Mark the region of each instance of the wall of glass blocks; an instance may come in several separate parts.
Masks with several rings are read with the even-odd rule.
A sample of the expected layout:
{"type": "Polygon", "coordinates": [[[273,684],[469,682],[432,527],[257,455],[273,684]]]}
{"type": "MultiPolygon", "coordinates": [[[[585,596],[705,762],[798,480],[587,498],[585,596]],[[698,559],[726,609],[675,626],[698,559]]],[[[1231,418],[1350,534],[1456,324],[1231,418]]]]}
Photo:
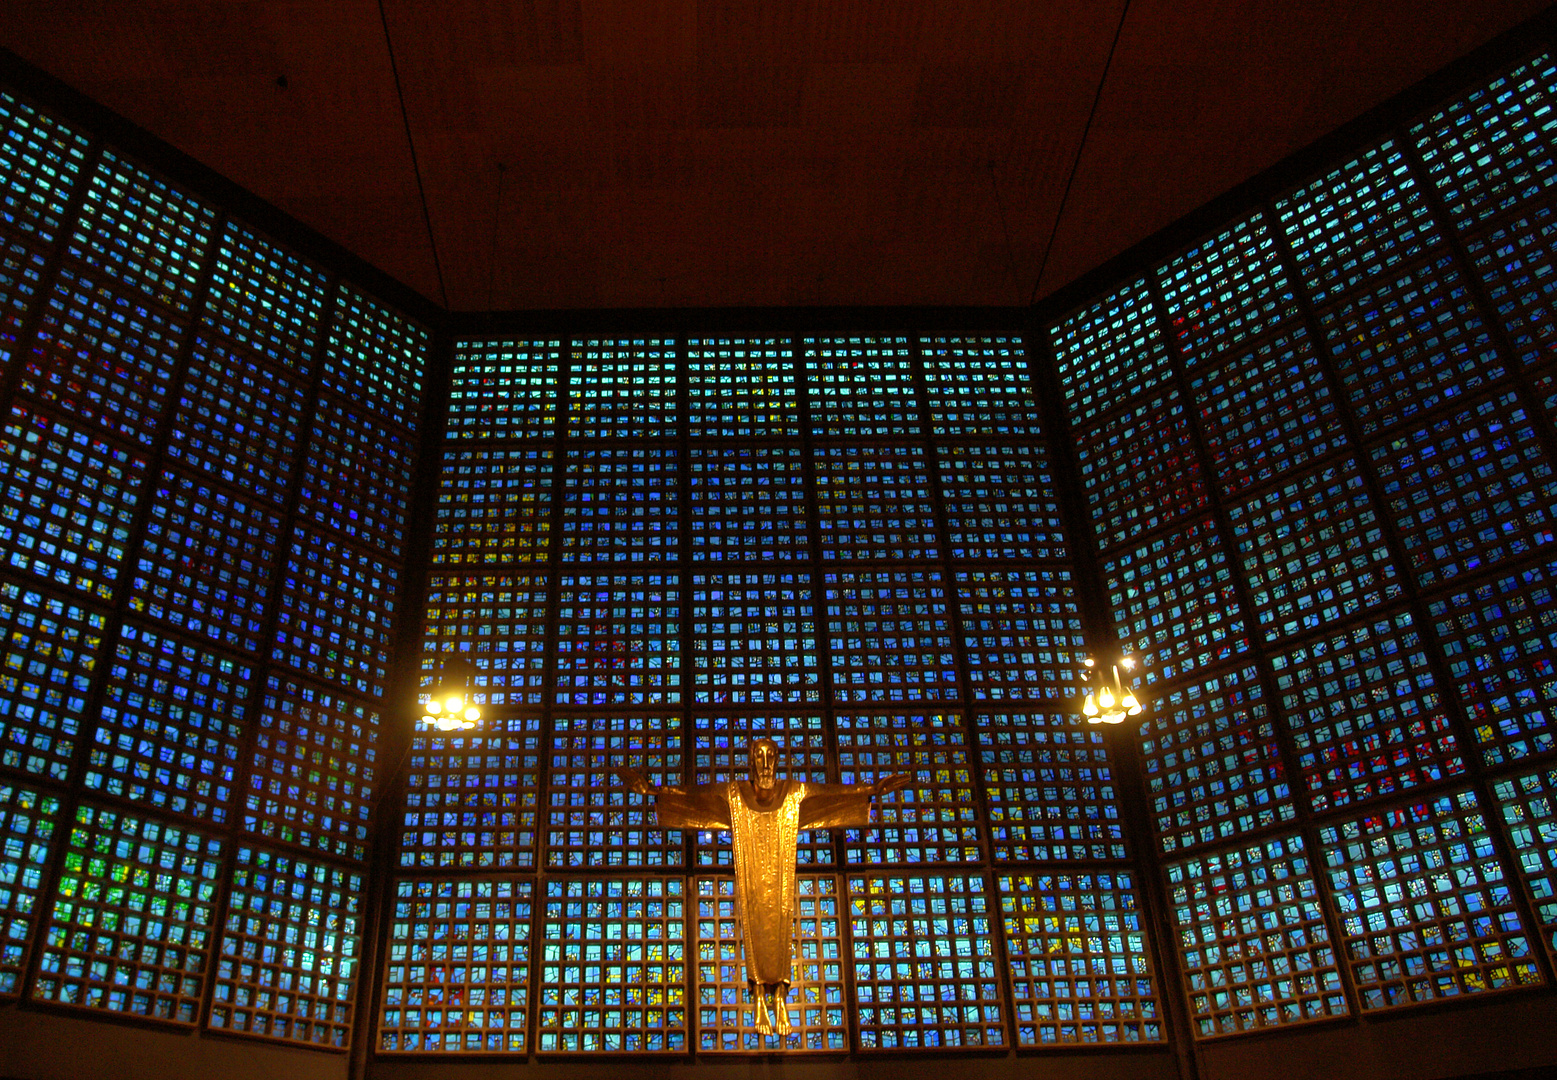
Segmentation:
{"type": "Polygon", "coordinates": [[[1050,325],[1046,335],[1060,374],[1092,529],[1074,542],[1095,544],[1118,643],[1141,657],[1153,711],[1136,733],[1177,968],[1196,1040],[1552,985],[1552,732],[1557,480],[1552,303],[1556,61],[1542,53],[1398,126],[1050,325]]]}
{"type": "Polygon", "coordinates": [[[84,1015],[111,1015],[339,1052],[350,1046],[359,994],[369,862],[384,774],[382,725],[405,558],[431,332],[166,178],[15,95],[0,92],[0,170],[8,179],[0,226],[4,334],[0,346],[0,606],[5,656],[0,685],[0,791],[6,847],[0,876],[7,932],[0,968],[0,995],[84,1015]]]}

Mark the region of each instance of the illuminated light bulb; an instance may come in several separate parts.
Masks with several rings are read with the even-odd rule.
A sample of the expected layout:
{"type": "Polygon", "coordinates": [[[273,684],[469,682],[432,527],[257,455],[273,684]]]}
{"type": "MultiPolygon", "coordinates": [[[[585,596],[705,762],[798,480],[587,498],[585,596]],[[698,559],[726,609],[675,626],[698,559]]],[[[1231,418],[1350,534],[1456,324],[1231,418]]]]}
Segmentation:
{"type": "Polygon", "coordinates": [[[1123,697],[1120,702],[1121,707],[1126,710],[1128,715],[1133,716],[1137,715],[1142,711],[1142,707],[1131,691],[1126,690],[1123,697]]]}
{"type": "Polygon", "coordinates": [[[1113,692],[1108,687],[1103,687],[1098,694],[1098,703],[1102,710],[1107,711],[1111,711],[1114,707],[1116,703],[1113,692]]]}
{"type": "Polygon", "coordinates": [[[437,699],[432,699],[426,704],[427,712],[434,715],[438,714],[442,708],[441,704],[437,699]]]}
{"type": "Polygon", "coordinates": [[[450,695],[445,700],[444,704],[447,710],[452,713],[458,713],[464,706],[464,699],[462,695],[450,695]]]}
{"type": "Polygon", "coordinates": [[[1135,662],[1133,658],[1129,656],[1124,656],[1121,660],[1121,665],[1127,670],[1131,670],[1135,667],[1135,662]]]}
{"type": "Polygon", "coordinates": [[[1099,713],[1098,705],[1092,693],[1088,692],[1085,698],[1082,711],[1085,716],[1092,717],[1097,717],[1099,713]]]}
{"type": "Polygon", "coordinates": [[[480,718],[481,714],[479,708],[472,706],[464,710],[464,719],[471,723],[477,722],[480,718]]]}

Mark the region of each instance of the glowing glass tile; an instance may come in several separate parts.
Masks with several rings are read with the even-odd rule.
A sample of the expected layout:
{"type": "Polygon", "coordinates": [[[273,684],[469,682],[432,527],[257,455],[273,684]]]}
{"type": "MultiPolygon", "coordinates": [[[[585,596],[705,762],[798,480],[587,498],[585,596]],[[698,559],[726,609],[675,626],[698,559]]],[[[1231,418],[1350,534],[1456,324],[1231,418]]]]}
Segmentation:
{"type": "Polygon", "coordinates": [[[206,323],[232,340],[304,377],[309,374],[325,306],[325,276],[302,259],[262,239],[230,221],[222,231],[215,258],[210,295],[204,317],[206,323]]]}
{"type": "Polygon", "coordinates": [[[1127,857],[1117,803],[1118,791],[1102,733],[1073,714],[984,712],[973,717],[989,814],[989,831],[996,861],[1040,862],[1127,857]]]}
{"type": "Polygon", "coordinates": [[[861,1050],[933,1050],[1002,1046],[1006,1044],[1002,979],[995,953],[986,882],[979,874],[951,874],[940,876],[851,875],[848,882],[857,1025],[861,1050]]]}
{"type": "Polygon", "coordinates": [[[1508,842],[1519,864],[1520,878],[1530,898],[1548,950],[1554,952],[1554,933],[1557,929],[1557,819],[1554,815],[1554,793],[1557,789],[1557,770],[1549,767],[1538,772],[1492,781],[1492,792],[1498,804],[1508,842]]]}
{"type": "Polygon", "coordinates": [[[358,408],[371,410],[408,431],[416,431],[431,340],[430,332],[342,282],[337,291],[326,341],[321,383],[343,395],[358,408]]]}
{"type": "Polygon", "coordinates": [[[1463,229],[1517,203],[1536,197],[1557,179],[1557,156],[1554,152],[1552,109],[1557,100],[1557,59],[1543,53],[1484,86],[1465,94],[1411,129],[1418,151],[1456,226],[1463,229]]]}
{"type": "Polygon", "coordinates": [[[0,554],[6,565],[108,601],[114,596],[126,553],[125,545],[146,478],[147,460],[141,453],[124,450],[71,423],[14,403],[0,436],[0,554]]]}
{"type": "MultiPolygon", "coordinates": [[[[815,783],[829,783],[830,742],[822,715],[732,713],[694,716],[692,783],[703,785],[750,779],[750,742],[763,737],[773,740],[780,749],[775,773],[780,777],[815,783]]],[[[696,865],[729,868],[734,863],[729,831],[712,830],[696,833],[696,865]]],[[[832,830],[805,829],[798,836],[797,863],[802,866],[833,866],[832,830]]]]}
{"type": "Polygon", "coordinates": [[[1451,255],[1442,255],[1430,264],[1398,270],[1369,289],[1319,314],[1344,391],[1366,435],[1400,423],[1503,375],[1507,369],[1493,347],[1451,255]]]}
{"type": "Polygon", "coordinates": [[[193,306],[216,217],[213,209],[105,149],[93,175],[68,249],[69,253],[169,308],[187,315],[193,306]]]}
{"type": "Polygon", "coordinates": [[[961,559],[1067,559],[1068,551],[1049,459],[1042,445],[943,445],[936,448],[940,485],[947,518],[951,556],[961,559]]]}
{"type": "Polygon", "coordinates": [[[157,426],[170,395],[173,372],[185,325],[109,286],[96,275],[63,264],[45,305],[38,338],[21,376],[20,387],[27,394],[149,448],[155,440],[157,426]]]}
{"type": "Polygon", "coordinates": [[[1124,285],[1093,304],[1070,315],[1050,330],[1050,338],[1057,360],[1066,403],[1072,422],[1089,421],[1172,377],[1171,358],[1159,328],[1157,312],[1145,278],[1124,285]]]}
{"type": "Polygon", "coordinates": [[[351,539],[375,548],[396,559],[404,553],[406,512],[417,454],[414,441],[377,420],[325,394],[320,396],[305,461],[298,513],[351,539]]]}
{"type": "Polygon", "coordinates": [[[49,865],[59,826],[60,801],[58,796],[40,792],[28,786],[5,782],[0,784],[0,887],[0,995],[10,996],[19,993],[27,942],[32,936],[45,867],[49,865]]]}
{"type": "Polygon", "coordinates": [[[1227,852],[1209,854],[1165,866],[1171,912],[1179,930],[1179,947],[1195,1034],[1202,1037],[1265,1029],[1349,1014],[1324,916],[1318,887],[1300,835],[1252,843],[1227,852]]]}
{"type": "Polygon", "coordinates": [[[1295,818],[1295,809],[1271,714],[1255,667],[1243,666],[1202,678],[1158,697],[1140,728],[1141,750],[1153,824],[1163,853],[1235,838],[1295,818]]]}
{"type": "Polygon", "coordinates": [[[732,338],[728,339],[692,339],[687,342],[689,434],[693,436],[792,436],[800,434],[798,400],[792,368],[794,349],[787,338],[732,338]]]}
{"type": "Polygon", "coordinates": [[[1122,646],[1136,661],[1147,683],[1171,680],[1243,654],[1249,649],[1246,620],[1219,534],[1211,520],[1202,520],[1123,550],[1103,560],[1102,568],[1122,646]]]}
{"type": "Polygon", "coordinates": [[[476,880],[397,881],[385,968],[377,1051],[523,1053],[527,1050],[527,1021],[530,987],[531,932],[534,913],[534,883],[523,879],[476,880]]]}
{"type": "Polygon", "coordinates": [[[1031,701],[1068,699],[1080,695],[1080,664],[1084,646],[1070,573],[1065,567],[1041,570],[957,571],[955,580],[973,701],[1031,701]]]}
{"type": "Polygon", "coordinates": [[[626,791],[613,770],[628,767],[641,772],[652,785],[680,786],[684,777],[682,722],[678,716],[636,715],[622,716],[555,716],[548,772],[548,799],[546,815],[546,867],[676,867],[684,864],[682,830],[658,828],[651,798],[626,791]]]}
{"type": "Polygon", "coordinates": [[[873,800],[871,826],[844,831],[844,859],[850,865],[978,862],[980,857],[979,811],[962,719],[957,713],[840,714],[836,719],[839,779],[842,784],[870,784],[896,774],[912,774],[916,780],[907,787],[873,800]]]}
{"type": "Polygon", "coordinates": [[[1465,247],[1518,357],[1526,365],[1557,357],[1557,206],[1535,205],[1480,234],[1466,239],[1465,247]]]}
{"type": "Polygon", "coordinates": [[[259,651],[273,568],[279,549],[282,518],[270,505],[233,494],[206,481],[169,470],[153,485],[151,512],[140,551],[133,565],[128,610],[251,653],[259,651]]]}
{"type": "Polygon", "coordinates": [[[692,579],[693,700],[700,704],[770,704],[820,701],[821,696],[811,578],[809,573],[695,574],[692,579]]]}
{"type": "Polygon", "coordinates": [[[562,560],[570,563],[619,562],[676,562],[679,549],[678,464],[676,450],[651,448],[570,448],[567,453],[562,530],[562,560]]]}
{"type": "Polygon", "coordinates": [[[0,220],[51,243],[61,229],[70,192],[81,175],[89,143],[85,137],[6,92],[0,90],[0,182],[0,220]]]}
{"type": "Polygon", "coordinates": [[[542,702],[548,580],[546,574],[430,574],[424,619],[422,687],[433,686],[438,666],[444,659],[456,656],[475,664],[472,699],[480,706],[535,704],[542,702]]]}
{"type": "Polygon", "coordinates": [[[312,676],[373,697],[382,696],[400,571],[375,555],[340,542],[303,525],[297,525],[284,565],[282,590],[271,658],[312,676]]]}
{"type": "Polygon", "coordinates": [[[1138,542],[1140,534],[1192,515],[1204,514],[1210,504],[1209,485],[1202,473],[1194,443],[1190,417],[1176,387],[1166,393],[1145,399],[1125,412],[1081,431],[1077,440],[1077,452],[1096,534],[1103,551],[1138,542]]]}
{"type": "Polygon", "coordinates": [[[541,959],[536,1050],[545,1053],[685,1053],[688,1039],[687,990],[687,916],[682,879],[614,879],[550,880],[546,882],[546,904],[537,944],[541,959]]]}
{"type": "Polygon", "coordinates": [[[558,375],[563,357],[561,340],[520,341],[456,341],[454,348],[454,363],[446,421],[448,439],[543,438],[555,434],[558,409],[558,375]]]}
{"type": "Polygon", "coordinates": [[[181,390],[166,455],[278,504],[285,502],[289,476],[303,436],[305,395],[299,385],[258,363],[213,342],[197,337],[186,380],[181,390]]]}
{"type": "Polygon", "coordinates": [[[432,557],[434,565],[454,567],[545,561],[549,556],[554,459],[551,449],[478,449],[455,446],[445,450],[432,557]]]}
{"type": "Polygon", "coordinates": [[[1036,402],[1023,344],[1020,338],[988,337],[937,337],[920,339],[932,433],[939,435],[1039,435],[1044,428],[1042,414],[1036,402]]]}
{"type": "Polygon", "coordinates": [[[1553,540],[1553,507],[1557,505],[1557,480],[1538,439],[1535,427],[1511,390],[1434,421],[1429,427],[1406,431],[1369,451],[1389,510],[1410,558],[1417,583],[1424,587],[1525,554],[1553,540]]]}
{"type": "Polygon", "coordinates": [[[252,666],[196,644],[127,621],[114,647],[100,720],[93,737],[85,780],[87,786],[143,805],[219,823],[228,821],[240,748],[251,706],[252,666]]]}
{"type": "Polygon", "coordinates": [[[1393,139],[1386,139],[1274,204],[1310,299],[1318,303],[1374,277],[1440,241],[1425,201],[1412,176],[1406,159],[1393,139]]]}
{"type": "Polygon", "coordinates": [[[797,875],[793,978],[788,997],[788,1015],[792,1030],[787,1037],[760,1035],[755,1027],[755,1007],[748,994],[732,877],[697,878],[697,1004],[699,1049],[704,1052],[779,1051],[825,1051],[846,1052],[849,1048],[847,999],[837,881],[832,875],[797,875]]]}
{"type": "Polygon", "coordinates": [[[1343,950],[1364,1011],[1542,983],[1542,976],[1531,955],[1531,944],[1517,910],[1509,874],[1496,853],[1488,823],[1472,792],[1467,791],[1381,811],[1369,816],[1318,829],[1332,900],[1339,918],[1343,950]]]}
{"type": "Polygon", "coordinates": [[[1279,486],[1229,506],[1228,513],[1259,623],[1269,643],[1357,616],[1398,597],[1402,590],[1378,518],[1355,460],[1350,455],[1317,470],[1293,476],[1279,486]]]}
{"type": "Polygon", "coordinates": [[[917,434],[921,430],[907,338],[804,338],[803,351],[811,430],[815,434],[840,436],[917,434]]]}
{"type": "Polygon", "coordinates": [[[1002,875],[998,879],[1019,1046],[1113,1043],[1160,1042],[1166,1038],[1133,878],[1128,872],[1002,875]]]}
{"type": "Polygon", "coordinates": [[[484,716],[476,729],[463,733],[419,732],[412,740],[399,858],[402,868],[535,868],[537,857],[536,846],[541,779],[542,727],[540,717],[500,717],[484,716]]]}
{"type": "Polygon", "coordinates": [[[831,446],[818,449],[816,457],[818,514],[821,527],[822,558],[831,560],[930,559],[938,557],[928,463],[922,446],[831,446]]]}
{"type": "Polygon", "coordinates": [[[1296,316],[1294,293],[1277,256],[1277,241],[1259,210],[1173,259],[1157,271],[1168,319],[1189,367],[1238,346],[1296,316]]]}
{"type": "Polygon", "coordinates": [[[349,1046],[360,947],[361,900],[366,884],[363,874],[242,845],[237,850],[226,917],[216,959],[214,996],[208,1023],[210,1028],[288,1041],[340,1048],[349,1046]]]}
{"type": "Polygon", "coordinates": [[[19,241],[8,237],[0,236],[0,368],[7,367],[18,346],[18,338],[25,318],[36,302],[45,261],[43,256],[19,241]]]}
{"type": "Polygon", "coordinates": [[[223,854],[221,841],[141,816],[80,805],[68,834],[68,846],[55,900],[38,947],[42,955],[30,995],[35,999],[80,1008],[148,1017],[188,1025],[195,1024],[214,921],[223,854]]]}
{"type": "Polygon", "coordinates": [[[243,830],[252,834],[360,862],[367,858],[369,831],[376,791],[380,714],[365,703],[313,684],[272,674],[267,679],[252,750],[251,766],[241,808],[243,830]]]}
{"type": "Polygon", "coordinates": [[[557,631],[556,704],[675,704],[681,701],[680,580],[677,574],[609,575],[568,575],[562,577],[557,631]]]}
{"type": "Polygon", "coordinates": [[[1281,712],[1292,735],[1308,800],[1316,812],[1373,799],[1464,772],[1464,765],[1417,630],[1408,612],[1379,616],[1349,629],[1333,629],[1311,642],[1272,657],[1281,712]]]}
{"type": "MultiPolygon", "coordinates": [[[[1189,381],[1199,417],[1212,472],[1224,492],[1233,496],[1350,445],[1307,329],[1299,325],[1291,331],[1264,340],[1250,353],[1219,364],[1200,365],[1189,381]]],[[[1131,498],[1128,477],[1120,476],[1114,499],[1131,498]]]]}
{"type": "Polygon", "coordinates": [[[107,621],[107,616],[70,601],[9,581],[0,581],[0,736],[0,765],[62,781],[67,777],[85,711],[87,695],[107,621]]]}
{"type": "Polygon", "coordinates": [[[679,431],[677,420],[677,368],[674,342],[667,339],[590,339],[573,342],[569,392],[569,434],[576,437],[630,437],[675,436],[679,431]]]}
{"type": "Polygon", "coordinates": [[[829,633],[829,652],[835,701],[844,702],[956,701],[959,693],[953,639],[939,570],[862,570],[827,572],[824,577],[829,633]]]}
{"type": "Polygon", "coordinates": [[[802,452],[798,446],[692,447],[688,469],[692,511],[690,518],[692,558],[696,561],[783,561],[809,558],[802,452]]]}
{"type": "Polygon", "coordinates": [[[1557,563],[1548,562],[1481,582],[1427,602],[1433,629],[1472,725],[1473,734],[1485,764],[1498,765],[1557,749],[1557,668],[1557,604],[1553,603],[1553,582],[1557,577],[1557,563]]]}

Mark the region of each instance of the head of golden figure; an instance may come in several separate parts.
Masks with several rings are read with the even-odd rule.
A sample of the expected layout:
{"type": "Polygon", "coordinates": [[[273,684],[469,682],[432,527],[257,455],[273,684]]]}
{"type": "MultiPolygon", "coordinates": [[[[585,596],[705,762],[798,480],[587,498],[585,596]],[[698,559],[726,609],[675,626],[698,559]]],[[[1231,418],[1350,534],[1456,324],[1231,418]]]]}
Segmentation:
{"type": "Polygon", "coordinates": [[[772,789],[776,782],[776,768],[778,757],[778,746],[772,739],[762,738],[752,742],[749,750],[752,782],[757,789],[762,790],[772,789]]]}

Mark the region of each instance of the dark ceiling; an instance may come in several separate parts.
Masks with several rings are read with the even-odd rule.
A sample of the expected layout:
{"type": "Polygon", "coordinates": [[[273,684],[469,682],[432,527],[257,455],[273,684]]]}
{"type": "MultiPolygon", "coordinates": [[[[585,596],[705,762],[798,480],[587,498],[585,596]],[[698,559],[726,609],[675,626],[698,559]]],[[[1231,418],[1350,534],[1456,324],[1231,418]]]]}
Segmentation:
{"type": "Polygon", "coordinates": [[[291,214],[432,299],[457,310],[693,306],[1022,304],[1048,293],[1545,7],[1543,0],[1131,0],[1047,0],[381,0],[293,0],[282,2],[4,0],[0,43],[291,214]]]}

